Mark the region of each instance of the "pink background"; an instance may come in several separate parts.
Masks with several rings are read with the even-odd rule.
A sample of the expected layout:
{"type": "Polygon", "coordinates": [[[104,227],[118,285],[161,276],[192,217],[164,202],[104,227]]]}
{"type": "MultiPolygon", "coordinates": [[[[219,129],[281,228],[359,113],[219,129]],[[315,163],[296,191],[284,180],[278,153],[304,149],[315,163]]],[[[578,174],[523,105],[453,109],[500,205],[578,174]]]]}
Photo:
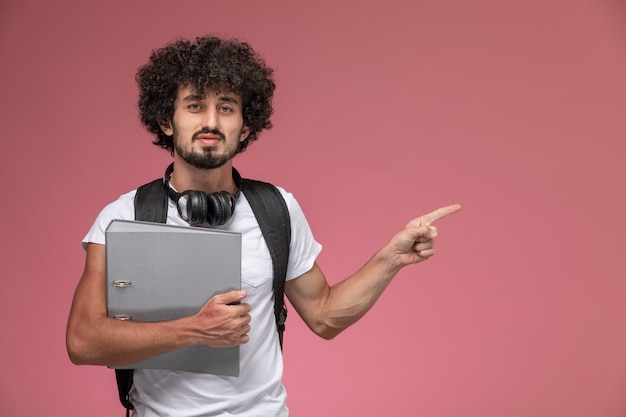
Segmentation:
{"type": "Polygon", "coordinates": [[[1,0],[0,15],[1,177],[4,183],[2,244],[0,416],[121,415],[112,370],[70,364],[65,351],[64,332],[73,290],[82,271],[84,255],[79,243],[100,209],[118,195],[162,174],[170,155],[153,146],[137,120],[134,74],[151,50],[176,37],[209,33],[228,34],[248,40],[276,70],[275,126],[235,162],[244,175],[278,183],[297,195],[324,250],[319,262],[333,283],[354,271],[411,218],[450,203],[463,203],[464,211],[439,223],[438,255],[428,263],[404,269],[368,316],[331,343],[314,337],[293,312],[288,323],[285,348],[288,400],[293,416],[425,416],[429,417],[626,416],[626,278],[624,273],[626,118],[626,5],[618,0],[330,1],[66,1],[1,0]]]}

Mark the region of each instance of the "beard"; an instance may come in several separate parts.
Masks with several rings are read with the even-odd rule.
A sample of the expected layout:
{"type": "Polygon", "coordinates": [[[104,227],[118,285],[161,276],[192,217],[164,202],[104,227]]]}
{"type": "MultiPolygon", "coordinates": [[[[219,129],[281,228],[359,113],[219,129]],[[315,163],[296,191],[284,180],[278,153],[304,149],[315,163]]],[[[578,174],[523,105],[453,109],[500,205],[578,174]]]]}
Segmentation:
{"type": "MultiPolygon", "coordinates": [[[[180,145],[176,139],[174,139],[174,147],[177,154],[187,163],[195,168],[207,170],[219,168],[225,164],[235,156],[238,150],[238,143],[234,146],[226,147],[223,153],[217,153],[215,147],[204,147],[200,152],[193,149],[186,149],[180,145]]],[[[209,133],[219,135],[223,143],[226,143],[224,134],[216,130],[203,129],[203,130],[196,132],[192,137],[192,143],[194,142],[199,134],[209,133]]],[[[174,133],[174,138],[176,138],[176,133],[174,133]]]]}

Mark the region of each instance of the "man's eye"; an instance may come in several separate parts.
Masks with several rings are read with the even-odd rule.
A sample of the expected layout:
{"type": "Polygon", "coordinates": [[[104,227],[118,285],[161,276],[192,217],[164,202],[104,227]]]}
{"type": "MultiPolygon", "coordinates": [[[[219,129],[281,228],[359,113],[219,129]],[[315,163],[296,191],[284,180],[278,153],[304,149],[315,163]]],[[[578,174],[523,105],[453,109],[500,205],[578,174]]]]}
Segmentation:
{"type": "Polygon", "coordinates": [[[189,110],[193,111],[197,111],[201,109],[201,106],[198,104],[191,104],[188,106],[189,110]]]}
{"type": "Polygon", "coordinates": [[[228,113],[234,111],[229,107],[223,106],[218,109],[222,112],[228,113]]]}

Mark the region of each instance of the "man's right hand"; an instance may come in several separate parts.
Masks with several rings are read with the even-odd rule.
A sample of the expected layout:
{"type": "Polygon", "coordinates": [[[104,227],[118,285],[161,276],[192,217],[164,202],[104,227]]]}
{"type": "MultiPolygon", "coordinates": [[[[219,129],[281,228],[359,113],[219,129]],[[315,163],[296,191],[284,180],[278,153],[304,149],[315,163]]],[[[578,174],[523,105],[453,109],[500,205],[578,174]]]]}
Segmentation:
{"type": "Polygon", "coordinates": [[[246,290],[240,290],[217,295],[210,299],[196,315],[191,317],[193,323],[191,327],[194,336],[197,338],[198,344],[203,344],[215,347],[227,347],[240,345],[249,342],[250,321],[251,319],[250,313],[251,309],[251,304],[241,302],[247,295],[246,290]]]}

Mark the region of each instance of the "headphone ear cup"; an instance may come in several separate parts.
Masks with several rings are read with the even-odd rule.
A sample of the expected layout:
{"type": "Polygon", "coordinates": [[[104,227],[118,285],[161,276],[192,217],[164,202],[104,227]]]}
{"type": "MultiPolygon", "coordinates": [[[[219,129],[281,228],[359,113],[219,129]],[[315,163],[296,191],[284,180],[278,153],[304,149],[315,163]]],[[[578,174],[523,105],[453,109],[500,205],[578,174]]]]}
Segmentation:
{"type": "Polygon", "coordinates": [[[192,191],[188,193],[187,199],[187,203],[186,208],[188,221],[191,225],[195,225],[203,223],[207,218],[207,200],[206,196],[203,192],[199,191],[192,191]]]}
{"type": "Polygon", "coordinates": [[[213,226],[223,225],[231,218],[234,211],[235,204],[234,196],[227,192],[222,191],[222,192],[213,193],[206,196],[206,200],[208,208],[207,215],[208,223],[213,226]]]}

